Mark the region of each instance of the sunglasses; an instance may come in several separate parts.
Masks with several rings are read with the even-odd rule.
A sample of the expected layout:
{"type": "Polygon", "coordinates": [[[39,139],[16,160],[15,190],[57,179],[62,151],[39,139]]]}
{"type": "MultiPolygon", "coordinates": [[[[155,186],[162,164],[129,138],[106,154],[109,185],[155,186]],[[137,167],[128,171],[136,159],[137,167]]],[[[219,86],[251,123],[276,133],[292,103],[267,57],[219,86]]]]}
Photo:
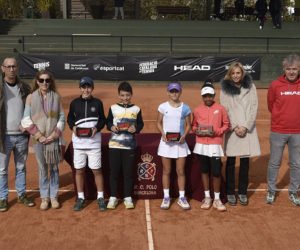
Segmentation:
{"type": "Polygon", "coordinates": [[[39,78],[38,81],[40,83],[45,83],[43,82],[48,83],[52,82],[51,81],[51,79],[50,78],[42,79],[44,78],[39,78]]]}

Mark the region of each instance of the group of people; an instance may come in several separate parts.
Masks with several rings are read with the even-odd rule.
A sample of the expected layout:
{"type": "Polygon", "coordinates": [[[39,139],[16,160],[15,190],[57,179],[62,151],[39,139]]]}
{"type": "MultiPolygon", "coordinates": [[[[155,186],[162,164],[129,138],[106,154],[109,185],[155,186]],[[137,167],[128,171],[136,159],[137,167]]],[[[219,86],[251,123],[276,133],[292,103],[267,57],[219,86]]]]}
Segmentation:
{"type": "MultiPolygon", "coordinates": [[[[281,19],[282,5],[281,0],[270,0],[269,3],[269,9],[271,16],[274,30],[275,29],[281,29],[281,19]]],[[[255,4],[255,12],[259,21],[259,29],[263,29],[265,20],[266,20],[266,14],[268,10],[268,7],[267,0],[257,0],[255,4]]],[[[234,21],[238,21],[239,20],[244,21],[245,19],[245,1],[243,0],[236,0],[234,1],[235,11],[235,16],[234,21]]],[[[216,21],[221,19],[220,9],[221,7],[221,0],[215,0],[214,3],[214,11],[216,21]]]]}
{"type": "MultiPolygon", "coordinates": [[[[281,8],[282,10],[281,0],[270,0],[269,5],[269,10],[272,18],[273,28],[276,29],[281,29],[281,8]]],[[[265,0],[257,0],[256,4],[255,5],[255,9],[257,13],[257,17],[259,20],[259,29],[263,29],[267,11],[267,1],[265,0]]]]}
{"type": "MultiPolygon", "coordinates": [[[[233,62],[221,83],[220,104],[215,102],[215,89],[211,79],[206,80],[201,89],[203,104],[195,108],[193,115],[189,106],[181,101],[182,87],[179,83],[170,83],[167,88],[168,100],[158,106],[157,127],[162,136],[158,147],[158,155],[162,158],[163,171],[162,180],[164,197],[161,205],[161,209],[169,209],[171,203],[169,192],[172,161],[175,160],[178,179],[179,195],[177,203],[184,211],[191,208],[185,195],[185,159],[191,153],[185,139],[188,133],[193,132],[197,138],[193,152],[198,155],[201,168],[205,197],[200,208],[207,209],[213,206],[219,211],[227,211],[220,198],[222,157],[226,154],[226,189],[228,204],[235,207],[238,200],[241,205],[248,205],[247,191],[249,180],[249,158],[261,154],[255,123],[258,109],[258,104],[256,88],[250,76],[245,71],[241,63],[233,62]],[[236,197],[235,190],[235,170],[237,157],[241,158],[238,179],[238,192],[236,197]],[[214,193],[210,193],[209,175],[211,171],[214,193]],[[222,147],[224,137],[224,152],[222,147]]],[[[56,209],[61,206],[58,199],[59,177],[58,163],[62,161],[65,143],[61,135],[66,123],[61,98],[57,91],[54,76],[46,70],[40,70],[33,79],[32,88],[17,77],[18,65],[15,58],[6,58],[1,67],[3,73],[0,89],[0,211],[6,211],[8,207],[8,168],[11,152],[13,152],[16,170],[15,184],[18,196],[18,202],[30,207],[36,204],[26,196],[26,169],[25,164],[28,152],[28,144],[34,150],[38,167],[41,202],[40,209],[45,211],[50,207],[56,209]]],[[[80,96],[71,102],[67,119],[67,123],[73,132],[72,137],[74,152],[74,166],[76,170],[77,198],[73,210],[80,211],[86,206],[84,191],[84,177],[85,167],[88,166],[93,172],[97,189],[98,210],[115,209],[118,204],[118,179],[122,168],[124,188],[124,204],[127,209],[134,209],[134,204],[132,199],[133,171],[136,143],[135,134],[140,132],[144,126],[141,109],[131,102],[133,91],[129,82],[121,82],[118,87],[119,102],[111,106],[107,117],[105,116],[102,101],[93,97],[94,83],[90,77],[84,77],[79,81],[80,96]],[[105,125],[112,134],[109,141],[110,187],[110,197],[107,204],[104,198],[104,190],[101,160],[101,131],[105,125]]],[[[294,206],[300,206],[298,191],[300,180],[300,122],[299,118],[300,92],[300,57],[294,54],[286,57],[283,61],[283,74],[271,84],[268,93],[268,107],[271,115],[270,157],[267,176],[268,190],[265,202],[273,205],[276,195],[276,182],[284,148],[287,143],[289,152],[290,175],[289,198],[294,206]]]]}

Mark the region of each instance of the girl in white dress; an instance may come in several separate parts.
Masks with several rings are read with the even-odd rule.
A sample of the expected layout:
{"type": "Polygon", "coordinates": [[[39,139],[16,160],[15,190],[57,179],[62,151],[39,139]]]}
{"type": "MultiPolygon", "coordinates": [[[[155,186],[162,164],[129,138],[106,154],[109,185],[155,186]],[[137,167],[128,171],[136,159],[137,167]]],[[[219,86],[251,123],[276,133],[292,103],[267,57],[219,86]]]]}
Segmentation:
{"type": "Polygon", "coordinates": [[[184,209],[190,209],[190,206],[185,197],[185,161],[187,156],[191,153],[185,140],[186,135],[188,134],[191,128],[191,111],[189,106],[180,101],[180,98],[182,91],[181,85],[177,83],[169,83],[167,90],[169,100],[159,105],[158,110],[157,127],[162,135],[158,150],[158,155],[161,156],[163,167],[163,174],[162,178],[164,197],[161,206],[162,209],[168,209],[170,206],[170,200],[169,191],[170,183],[171,163],[172,159],[176,159],[176,170],[178,177],[179,197],[177,203],[184,209]]]}

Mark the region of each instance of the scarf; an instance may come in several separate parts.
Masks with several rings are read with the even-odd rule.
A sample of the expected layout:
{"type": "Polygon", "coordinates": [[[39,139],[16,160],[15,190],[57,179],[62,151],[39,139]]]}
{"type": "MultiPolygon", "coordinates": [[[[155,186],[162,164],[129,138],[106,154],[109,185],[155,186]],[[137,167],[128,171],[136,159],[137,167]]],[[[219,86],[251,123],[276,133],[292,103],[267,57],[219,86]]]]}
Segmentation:
{"type": "MultiPolygon", "coordinates": [[[[38,89],[32,94],[31,105],[31,118],[34,123],[37,127],[43,136],[47,137],[51,135],[55,128],[57,124],[58,120],[58,115],[60,111],[60,98],[58,94],[52,91],[48,91],[46,95],[46,99],[47,113],[45,113],[43,105],[43,98],[41,93],[38,89]]],[[[47,164],[56,164],[62,161],[59,148],[59,140],[56,140],[51,143],[45,145],[44,151],[45,160],[47,164]]],[[[33,144],[37,143],[37,142],[32,135],[33,144]]],[[[35,150],[42,150],[42,147],[35,147],[35,150]]]]}

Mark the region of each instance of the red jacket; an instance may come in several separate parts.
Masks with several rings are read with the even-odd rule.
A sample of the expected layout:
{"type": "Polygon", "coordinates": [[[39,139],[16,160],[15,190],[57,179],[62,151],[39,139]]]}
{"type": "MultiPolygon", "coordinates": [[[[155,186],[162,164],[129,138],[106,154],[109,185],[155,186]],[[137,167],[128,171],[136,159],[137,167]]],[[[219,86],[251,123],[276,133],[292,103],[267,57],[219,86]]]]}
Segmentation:
{"type": "Polygon", "coordinates": [[[215,136],[213,137],[202,137],[196,136],[196,143],[209,144],[220,144],[220,146],[223,142],[223,135],[230,127],[230,125],[227,113],[225,109],[221,104],[215,103],[210,107],[209,107],[204,104],[201,105],[195,108],[193,115],[192,129],[194,133],[198,127],[198,125],[212,125],[215,132],[215,136]]]}
{"type": "Polygon", "coordinates": [[[270,87],[269,87],[267,100],[268,102],[268,108],[271,113],[271,131],[279,133],[300,133],[300,77],[294,82],[292,83],[285,79],[284,74],[277,79],[271,83],[270,87]]]}

